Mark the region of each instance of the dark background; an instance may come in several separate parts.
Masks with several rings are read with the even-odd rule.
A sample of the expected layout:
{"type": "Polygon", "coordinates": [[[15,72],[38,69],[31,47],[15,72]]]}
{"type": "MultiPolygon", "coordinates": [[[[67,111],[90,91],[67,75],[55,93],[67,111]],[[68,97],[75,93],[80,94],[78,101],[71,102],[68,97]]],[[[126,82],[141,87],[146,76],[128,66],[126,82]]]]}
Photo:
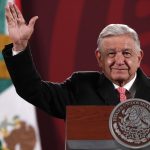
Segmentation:
{"type": "MultiPolygon", "coordinates": [[[[27,21],[33,16],[38,15],[39,19],[36,24],[35,31],[30,43],[32,50],[33,57],[38,70],[40,74],[43,79],[55,82],[60,82],[70,76],[74,71],[87,70],[99,70],[98,66],[96,61],[94,52],[97,46],[97,38],[101,30],[107,25],[111,23],[120,23],[127,24],[138,32],[141,42],[141,46],[145,53],[144,58],[142,62],[142,67],[145,72],[150,76],[150,71],[149,67],[150,63],[149,59],[150,53],[149,51],[150,47],[150,1],[148,0],[80,0],[22,0],[21,4],[22,6],[22,11],[27,21]]],[[[63,150],[65,138],[64,129],[65,128],[64,121],[48,116],[47,114],[38,109],[37,108],[37,113],[42,143],[43,150],[63,150]]]]}

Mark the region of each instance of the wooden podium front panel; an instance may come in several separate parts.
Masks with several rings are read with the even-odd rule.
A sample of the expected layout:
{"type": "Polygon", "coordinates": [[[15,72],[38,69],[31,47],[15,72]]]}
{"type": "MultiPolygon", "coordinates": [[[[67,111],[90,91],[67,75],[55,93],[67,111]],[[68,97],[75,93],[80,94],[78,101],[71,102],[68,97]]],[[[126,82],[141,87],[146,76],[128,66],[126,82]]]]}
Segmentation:
{"type": "Polygon", "coordinates": [[[66,130],[66,135],[67,140],[109,140],[113,139],[109,130],[109,118],[110,114],[114,107],[115,106],[67,106],[67,111],[66,130]]]}

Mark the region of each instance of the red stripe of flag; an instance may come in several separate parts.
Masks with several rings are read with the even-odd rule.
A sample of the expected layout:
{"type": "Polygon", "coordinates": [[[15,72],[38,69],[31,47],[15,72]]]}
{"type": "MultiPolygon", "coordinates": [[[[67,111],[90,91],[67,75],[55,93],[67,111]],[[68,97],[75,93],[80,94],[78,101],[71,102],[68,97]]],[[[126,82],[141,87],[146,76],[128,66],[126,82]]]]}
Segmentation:
{"type": "Polygon", "coordinates": [[[20,10],[22,10],[21,4],[21,0],[15,0],[15,4],[17,5],[20,10]]]}

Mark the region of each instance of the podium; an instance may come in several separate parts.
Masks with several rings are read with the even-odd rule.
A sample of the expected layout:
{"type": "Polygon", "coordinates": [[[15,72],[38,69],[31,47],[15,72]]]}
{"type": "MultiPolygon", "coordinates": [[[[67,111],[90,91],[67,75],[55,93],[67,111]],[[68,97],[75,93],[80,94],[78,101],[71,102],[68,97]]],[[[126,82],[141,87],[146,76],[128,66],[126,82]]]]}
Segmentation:
{"type": "MultiPolygon", "coordinates": [[[[114,107],[115,106],[67,106],[66,128],[66,150],[129,150],[129,149],[122,146],[117,143],[113,138],[109,130],[109,117],[114,107]]],[[[146,150],[148,149],[143,149],[146,150]]]]}

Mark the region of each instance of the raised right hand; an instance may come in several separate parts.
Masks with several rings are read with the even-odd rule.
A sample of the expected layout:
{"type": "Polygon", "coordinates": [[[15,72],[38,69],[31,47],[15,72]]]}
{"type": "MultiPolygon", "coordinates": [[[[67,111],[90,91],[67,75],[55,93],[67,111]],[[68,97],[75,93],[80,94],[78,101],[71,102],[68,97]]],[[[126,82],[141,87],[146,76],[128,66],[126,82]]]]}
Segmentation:
{"type": "Polygon", "coordinates": [[[26,24],[25,20],[20,11],[16,5],[9,2],[7,6],[6,7],[6,18],[8,26],[8,29],[9,35],[13,43],[13,50],[18,51],[23,50],[25,49],[32,34],[34,30],[34,26],[36,21],[38,18],[38,16],[36,16],[30,19],[29,24],[26,24]]]}

